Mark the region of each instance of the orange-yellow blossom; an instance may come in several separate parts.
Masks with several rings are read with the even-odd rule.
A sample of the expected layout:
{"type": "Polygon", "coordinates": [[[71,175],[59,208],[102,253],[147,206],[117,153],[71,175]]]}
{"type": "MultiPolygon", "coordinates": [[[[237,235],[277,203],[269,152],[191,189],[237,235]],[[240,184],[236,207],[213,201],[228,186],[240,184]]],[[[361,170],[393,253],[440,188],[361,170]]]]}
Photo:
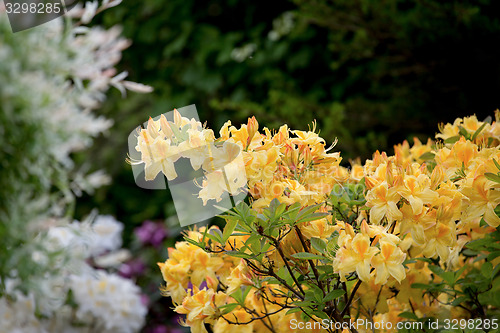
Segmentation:
{"type": "Polygon", "coordinates": [[[407,256],[393,242],[389,241],[385,238],[380,240],[380,252],[372,258],[371,263],[376,270],[375,284],[385,284],[390,276],[394,277],[399,283],[406,277],[404,266],[402,264],[407,256]]]}
{"type": "Polygon", "coordinates": [[[421,214],[424,204],[431,204],[437,199],[438,195],[435,191],[431,190],[430,187],[431,182],[429,176],[421,174],[417,177],[412,175],[408,175],[404,177],[404,185],[398,187],[397,192],[410,203],[412,209],[415,214],[421,214]]]}
{"type": "Polygon", "coordinates": [[[379,224],[383,217],[386,217],[390,223],[395,220],[400,220],[402,217],[402,213],[398,210],[397,204],[401,197],[396,188],[389,188],[388,183],[384,181],[367,192],[366,197],[367,202],[366,206],[371,207],[370,212],[370,222],[374,224],[379,224]]]}
{"type": "Polygon", "coordinates": [[[356,271],[360,280],[365,282],[370,280],[370,263],[373,257],[378,251],[378,249],[370,246],[370,238],[366,235],[357,233],[350,243],[345,245],[339,249],[333,262],[334,271],[339,273],[342,281],[346,281],[345,275],[356,271]]]}
{"type": "Polygon", "coordinates": [[[468,187],[463,190],[463,192],[467,197],[469,199],[465,213],[466,220],[472,220],[482,216],[486,223],[491,226],[497,228],[500,224],[500,219],[496,214],[494,210],[500,202],[500,191],[496,189],[491,189],[491,182],[488,181],[485,176],[479,176],[472,182],[472,187],[468,187]]]}
{"type": "Polygon", "coordinates": [[[196,287],[193,287],[192,294],[185,297],[182,303],[175,308],[174,311],[180,314],[186,314],[186,320],[185,325],[190,327],[192,333],[207,333],[204,323],[207,322],[212,322],[216,319],[217,313],[217,308],[223,306],[228,296],[221,292],[215,293],[213,289],[205,289],[200,290],[196,287]]]}

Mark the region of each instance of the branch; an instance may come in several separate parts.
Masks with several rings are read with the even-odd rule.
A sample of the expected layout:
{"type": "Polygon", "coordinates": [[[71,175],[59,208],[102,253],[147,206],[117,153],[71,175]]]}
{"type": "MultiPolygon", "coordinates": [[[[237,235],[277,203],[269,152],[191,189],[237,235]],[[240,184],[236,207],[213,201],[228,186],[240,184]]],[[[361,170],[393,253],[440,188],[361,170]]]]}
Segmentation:
{"type": "Polygon", "coordinates": [[[343,318],[347,310],[350,306],[354,297],[354,296],[356,292],[360,286],[362,282],[360,279],[359,279],[353,289],[350,296],[348,301],[340,315],[343,318]]]}

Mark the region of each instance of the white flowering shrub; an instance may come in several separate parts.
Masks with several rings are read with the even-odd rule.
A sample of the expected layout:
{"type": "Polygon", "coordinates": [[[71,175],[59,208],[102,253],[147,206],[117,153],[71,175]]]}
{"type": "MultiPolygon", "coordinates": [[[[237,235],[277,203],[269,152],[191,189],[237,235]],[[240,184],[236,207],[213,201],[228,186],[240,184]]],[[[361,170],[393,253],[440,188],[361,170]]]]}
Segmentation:
{"type": "Polygon", "coordinates": [[[120,2],[106,0],[101,2],[96,1],[73,9],[70,16],[56,19],[41,26],[13,34],[10,28],[5,10],[0,2],[0,143],[0,271],[0,332],[136,332],[142,325],[146,310],[142,304],[139,290],[132,282],[121,279],[99,268],[110,268],[128,258],[127,251],[120,249],[123,225],[109,216],[90,217],[86,222],[71,222],[75,196],[107,183],[109,179],[102,170],[86,175],[72,159],[72,154],[91,145],[95,137],[104,132],[112,125],[112,121],[96,114],[111,86],[125,94],[126,89],[148,93],[152,88],[140,84],[126,81],[127,72],[120,73],[114,68],[120,60],[122,51],[131,43],[120,36],[121,31],[118,27],[107,29],[83,26],[97,13],[120,2]],[[90,281],[86,292],[101,295],[111,302],[116,293],[128,293],[115,298],[116,303],[106,312],[93,307],[97,304],[78,296],[74,287],[77,280],[90,281]],[[111,324],[102,321],[106,314],[112,314],[111,324]]]}

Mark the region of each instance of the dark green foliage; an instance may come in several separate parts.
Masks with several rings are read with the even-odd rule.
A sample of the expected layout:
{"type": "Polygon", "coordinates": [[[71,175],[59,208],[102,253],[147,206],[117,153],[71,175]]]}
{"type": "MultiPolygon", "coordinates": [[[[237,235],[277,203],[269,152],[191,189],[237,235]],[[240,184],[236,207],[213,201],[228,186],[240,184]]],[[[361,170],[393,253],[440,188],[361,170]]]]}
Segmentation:
{"type": "Polygon", "coordinates": [[[113,174],[115,186],[97,192],[97,199],[78,210],[81,215],[94,206],[104,207],[104,212],[117,213],[119,219],[136,224],[147,218],[164,217],[169,195],[163,191],[143,191],[134,187],[131,170],[125,163],[128,133],[147,119],[176,108],[196,103],[201,120],[216,129],[229,118],[233,123],[244,122],[248,116],[256,115],[261,125],[276,128],[286,122],[291,128],[304,129],[316,118],[322,135],[330,144],[337,136],[344,161],[359,156],[366,159],[376,150],[391,150],[392,145],[414,136],[424,139],[436,133],[438,122],[452,122],[456,117],[476,113],[481,120],[499,106],[500,76],[500,25],[498,6],[494,1],[372,1],[368,0],[340,1],[312,0],[242,2],[233,0],[202,2],[190,0],[144,0],[124,3],[98,16],[97,23],[122,25],[126,36],[134,42],[131,48],[125,51],[122,65],[133,80],[154,86],[155,92],[148,95],[133,95],[122,101],[117,92],[104,108],[105,116],[116,119],[115,126],[96,148],[93,161],[113,174]],[[251,55],[240,63],[231,57],[233,50],[252,43],[256,49],[251,55]],[[293,13],[293,27],[289,29],[278,24],[289,12],[293,13]],[[280,39],[272,40],[267,36],[274,28],[281,31],[280,39]]]}

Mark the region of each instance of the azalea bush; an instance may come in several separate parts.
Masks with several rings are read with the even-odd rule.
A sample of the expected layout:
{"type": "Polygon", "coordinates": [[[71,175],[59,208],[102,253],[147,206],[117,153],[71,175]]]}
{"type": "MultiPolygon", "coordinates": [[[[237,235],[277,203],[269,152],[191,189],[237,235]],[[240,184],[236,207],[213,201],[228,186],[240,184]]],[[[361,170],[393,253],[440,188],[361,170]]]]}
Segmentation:
{"type": "Polygon", "coordinates": [[[260,129],[256,119],[252,118],[238,128],[226,122],[216,138],[214,132],[193,119],[186,119],[176,111],[172,122],[163,116],[156,120],[151,119],[145,129],[139,130],[137,148],[142,158],[134,163],[144,163],[146,178],[151,179],[162,173],[171,181],[178,177],[175,163],[181,159],[189,159],[194,170],[203,170],[205,177],[199,185],[198,197],[206,205],[219,202],[224,194],[233,197],[246,192],[248,199],[220,215],[226,220],[224,227],[193,227],[185,232],[185,240],[168,249],[168,260],[159,264],[165,284],[161,291],[174,302],[176,312],[185,316],[181,324],[191,327],[192,332],[207,332],[207,324],[215,332],[294,331],[298,330],[357,331],[371,330],[368,325],[354,326],[349,324],[361,319],[373,324],[385,322],[387,331],[394,331],[396,323],[409,320],[418,321],[430,327],[435,320],[462,320],[456,328],[481,331],[498,328],[500,276],[500,221],[497,206],[500,202],[500,111],[495,111],[495,120],[478,121],[475,116],[456,119],[453,123],[440,126],[435,139],[424,144],[417,139],[411,147],[407,141],[395,146],[394,156],[378,151],[363,164],[353,161],[350,169],[340,165],[342,155],[316,133],[314,123],[310,131],[290,130],[285,124],[276,131],[260,129]],[[238,156],[244,161],[244,173],[239,169],[238,156]]]}

